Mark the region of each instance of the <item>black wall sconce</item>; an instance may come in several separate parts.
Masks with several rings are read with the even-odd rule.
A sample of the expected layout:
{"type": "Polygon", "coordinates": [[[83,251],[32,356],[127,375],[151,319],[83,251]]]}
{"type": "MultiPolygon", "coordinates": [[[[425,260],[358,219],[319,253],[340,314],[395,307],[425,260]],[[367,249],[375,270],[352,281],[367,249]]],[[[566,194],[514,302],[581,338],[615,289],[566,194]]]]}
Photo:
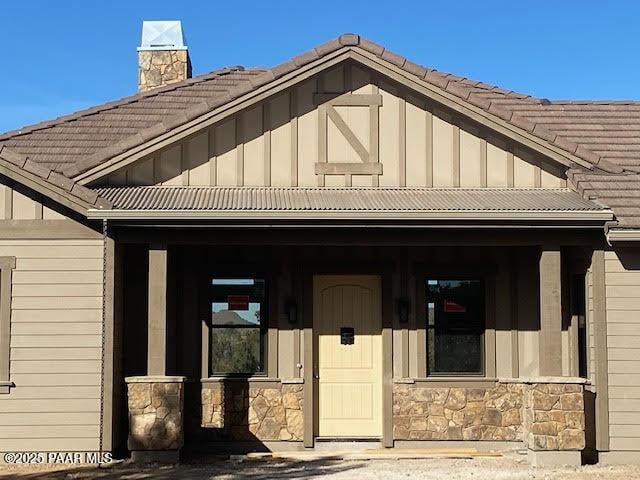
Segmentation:
{"type": "Polygon", "coordinates": [[[297,324],[298,320],[298,313],[297,304],[293,301],[288,301],[285,306],[285,310],[289,324],[297,324]]]}
{"type": "Polygon", "coordinates": [[[397,312],[399,323],[403,324],[408,323],[409,319],[409,315],[410,305],[408,299],[403,298],[398,300],[396,305],[397,309],[397,312]]]}

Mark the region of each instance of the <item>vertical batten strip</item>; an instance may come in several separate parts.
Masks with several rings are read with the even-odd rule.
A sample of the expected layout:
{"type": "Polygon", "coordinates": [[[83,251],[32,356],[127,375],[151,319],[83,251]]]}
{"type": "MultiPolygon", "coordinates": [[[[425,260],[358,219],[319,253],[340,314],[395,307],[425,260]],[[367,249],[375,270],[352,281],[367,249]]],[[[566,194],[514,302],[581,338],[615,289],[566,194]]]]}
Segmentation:
{"type": "Polygon", "coordinates": [[[460,187],[461,166],[460,153],[460,127],[457,125],[452,125],[453,130],[452,141],[453,163],[453,187],[460,187]]]}
{"type": "Polygon", "coordinates": [[[480,187],[487,188],[487,143],[486,139],[481,139],[480,144],[480,187]]]}
{"type": "Polygon", "coordinates": [[[209,170],[210,180],[210,186],[216,186],[217,182],[217,160],[216,155],[215,132],[215,126],[207,130],[208,142],[209,170]]]}
{"type": "MultiPolygon", "coordinates": [[[[318,106],[318,163],[327,163],[327,117],[326,106],[322,104],[318,106]]],[[[322,76],[318,76],[316,80],[316,90],[319,94],[324,93],[324,84],[322,76]]],[[[325,178],[324,174],[318,174],[317,177],[318,186],[325,186],[325,178]]]]}
{"type": "Polygon", "coordinates": [[[534,187],[536,188],[540,188],[541,186],[541,169],[539,166],[535,166],[534,169],[534,187]]]}
{"type": "Polygon", "coordinates": [[[290,91],[289,103],[291,130],[290,137],[291,135],[291,183],[290,181],[291,186],[298,187],[298,129],[297,106],[297,91],[295,87],[290,91]]]}
{"type": "MultiPolygon", "coordinates": [[[[350,64],[346,64],[343,68],[343,93],[346,93],[352,90],[352,67],[350,64]]],[[[350,188],[352,185],[352,174],[345,174],[344,178],[345,186],[350,188]]]]}
{"type": "MultiPolygon", "coordinates": [[[[320,163],[327,163],[327,119],[326,106],[321,104],[318,108],[318,159],[320,163]]],[[[318,174],[318,186],[324,186],[325,182],[325,178],[324,174],[318,174]]]]}
{"type": "MultiPolygon", "coordinates": [[[[370,105],[369,108],[369,144],[370,162],[375,163],[379,163],[379,112],[380,110],[378,106],[370,105]]],[[[379,87],[374,79],[372,79],[372,92],[375,96],[379,94],[379,87]]],[[[379,175],[372,175],[372,186],[375,187],[379,186],[379,175]]]]}
{"type": "Polygon", "coordinates": [[[188,150],[188,140],[184,140],[181,145],[180,152],[181,183],[184,186],[188,186],[190,183],[190,168],[188,150]]]}
{"type": "Polygon", "coordinates": [[[34,218],[37,220],[41,220],[43,217],[43,205],[44,197],[40,195],[38,195],[36,200],[34,202],[34,218]]]}
{"type": "Polygon", "coordinates": [[[433,187],[433,114],[428,110],[425,112],[426,116],[426,142],[425,140],[426,148],[426,187],[433,187]]]}
{"type": "Polygon", "coordinates": [[[9,220],[13,218],[13,194],[12,183],[8,181],[8,184],[4,186],[4,219],[9,220]]]}
{"type": "Polygon", "coordinates": [[[151,162],[152,160],[152,169],[153,183],[157,185],[158,184],[160,183],[159,172],[160,169],[158,164],[159,162],[159,154],[153,156],[151,162]]]}
{"type": "Polygon", "coordinates": [[[398,128],[399,136],[399,187],[406,187],[406,170],[407,172],[406,163],[406,100],[400,97],[398,102],[399,108],[399,130],[398,128]]]}
{"type": "Polygon", "coordinates": [[[235,120],[236,157],[236,161],[237,175],[236,182],[237,186],[244,186],[244,147],[243,128],[242,115],[238,115],[235,120]]]}
{"type": "Polygon", "coordinates": [[[507,153],[507,187],[512,188],[514,187],[514,155],[513,151],[510,146],[507,153]]]}
{"type": "Polygon", "coordinates": [[[270,105],[268,101],[265,101],[262,106],[262,120],[263,142],[263,156],[264,180],[265,186],[271,186],[271,129],[270,131],[271,124],[270,105]]]}

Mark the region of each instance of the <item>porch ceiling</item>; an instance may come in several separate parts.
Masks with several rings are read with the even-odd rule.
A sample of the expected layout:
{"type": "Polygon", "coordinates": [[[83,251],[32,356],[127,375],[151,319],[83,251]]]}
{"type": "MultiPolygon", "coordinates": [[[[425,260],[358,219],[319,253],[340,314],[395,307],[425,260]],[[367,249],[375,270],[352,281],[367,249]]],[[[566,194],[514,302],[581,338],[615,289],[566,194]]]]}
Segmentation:
{"type": "Polygon", "coordinates": [[[135,187],[108,187],[97,189],[99,195],[113,203],[112,210],[92,210],[89,216],[95,218],[133,218],[144,219],[173,217],[178,218],[253,218],[292,219],[299,218],[324,220],[333,218],[348,219],[376,218],[421,219],[467,219],[472,220],[493,219],[570,219],[611,220],[613,216],[611,210],[595,202],[583,199],[579,194],[568,189],[546,189],[382,188],[289,188],[267,187],[215,187],[139,186],[135,187]]]}

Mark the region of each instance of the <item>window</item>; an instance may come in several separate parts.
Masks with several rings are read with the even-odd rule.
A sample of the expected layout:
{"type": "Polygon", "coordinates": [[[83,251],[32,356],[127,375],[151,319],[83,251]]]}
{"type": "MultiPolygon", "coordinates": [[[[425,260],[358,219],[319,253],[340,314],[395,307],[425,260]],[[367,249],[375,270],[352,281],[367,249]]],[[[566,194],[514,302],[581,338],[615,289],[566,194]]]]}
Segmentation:
{"type": "Polygon", "coordinates": [[[484,369],[483,354],[485,303],[484,285],[482,280],[470,279],[426,279],[427,339],[428,373],[432,375],[445,374],[482,374],[484,369]]]}
{"type": "Polygon", "coordinates": [[[210,370],[212,374],[243,374],[247,375],[265,372],[265,344],[267,319],[266,292],[265,280],[254,278],[223,278],[213,277],[211,285],[210,370]]]}

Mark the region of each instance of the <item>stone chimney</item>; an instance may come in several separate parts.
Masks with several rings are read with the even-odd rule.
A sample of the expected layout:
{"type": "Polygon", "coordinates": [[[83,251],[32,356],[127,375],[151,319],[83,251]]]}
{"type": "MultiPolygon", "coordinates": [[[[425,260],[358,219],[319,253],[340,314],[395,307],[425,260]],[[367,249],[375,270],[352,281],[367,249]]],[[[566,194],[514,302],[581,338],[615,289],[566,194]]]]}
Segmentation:
{"type": "Polygon", "coordinates": [[[191,78],[191,64],[187,48],[185,44],[180,21],[143,21],[141,45],[138,49],[138,85],[139,91],[145,91],[172,83],[191,78]]]}

